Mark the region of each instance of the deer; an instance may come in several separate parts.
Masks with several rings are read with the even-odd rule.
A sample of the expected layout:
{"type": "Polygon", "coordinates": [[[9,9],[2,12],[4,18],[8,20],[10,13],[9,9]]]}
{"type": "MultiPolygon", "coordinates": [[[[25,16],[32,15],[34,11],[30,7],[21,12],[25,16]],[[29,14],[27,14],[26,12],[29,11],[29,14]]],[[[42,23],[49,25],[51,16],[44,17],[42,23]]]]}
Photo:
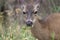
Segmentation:
{"type": "Polygon", "coordinates": [[[52,40],[52,33],[54,33],[54,40],[60,40],[60,30],[59,32],[60,28],[60,17],[59,19],[60,15],[59,13],[53,13],[55,14],[51,14],[46,17],[43,19],[37,16],[36,15],[36,20],[34,24],[31,24],[34,26],[31,27],[31,31],[33,35],[37,38],[39,39],[37,40],[52,40]]]}
{"type": "Polygon", "coordinates": [[[20,1],[25,3],[23,4],[20,6],[23,8],[22,11],[24,18],[25,19],[23,19],[26,25],[30,27],[31,27],[31,32],[35,38],[37,38],[39,40],[52,40],[54,38],[54,40],[60,40],[60,14],[59,13],[55,13],[48,15],[44,18],[40,17],[38,14],[38,10],[40,6],[39,4],[40,0],[31,0],[27,3],[26,4],[25,1],[26,0],[22,1],[22,0],[20,1]],[[53,38],[51,37],[53,36],[53,38]],[[52,35],[52,34],[53,34],[53,35],[52,35]]]}

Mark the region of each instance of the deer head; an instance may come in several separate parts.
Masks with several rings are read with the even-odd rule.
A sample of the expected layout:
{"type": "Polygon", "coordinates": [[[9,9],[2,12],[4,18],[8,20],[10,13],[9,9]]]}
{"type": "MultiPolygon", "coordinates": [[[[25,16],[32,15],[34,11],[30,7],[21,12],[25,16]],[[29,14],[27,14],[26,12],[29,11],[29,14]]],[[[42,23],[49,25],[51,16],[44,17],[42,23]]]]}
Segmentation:
{"type": "Polygon", "coordinates": [[[26,1],[26,3],[22,5],[23,9],[23,11],[22,11],[25,16],[24,18],[26,19],[24,20],[25,22],[28,26],[32,26],[35,21],[34,17],[35,17],[38,11],[40,5],[39,4],[39,0],[29,0],[31,1],[27,3],[26,1]]]}

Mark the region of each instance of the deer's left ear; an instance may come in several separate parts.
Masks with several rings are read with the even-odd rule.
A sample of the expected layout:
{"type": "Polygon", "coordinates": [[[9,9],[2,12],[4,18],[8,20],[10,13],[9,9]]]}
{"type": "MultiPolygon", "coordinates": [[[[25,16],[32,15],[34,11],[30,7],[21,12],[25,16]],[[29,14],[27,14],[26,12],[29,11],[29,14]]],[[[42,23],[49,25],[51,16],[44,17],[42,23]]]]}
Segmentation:
{"type": "Polygon", "coordinates": [[[40,7],[39,3],[38,3],[34,5],[34,11],[38,11],[39,7],[40,7]]]}
{"type": "Polygon", "coordinates": [[[40,0],[35,0],[34,3],[34,10],[37,11],[40,6],[40,0]]]}

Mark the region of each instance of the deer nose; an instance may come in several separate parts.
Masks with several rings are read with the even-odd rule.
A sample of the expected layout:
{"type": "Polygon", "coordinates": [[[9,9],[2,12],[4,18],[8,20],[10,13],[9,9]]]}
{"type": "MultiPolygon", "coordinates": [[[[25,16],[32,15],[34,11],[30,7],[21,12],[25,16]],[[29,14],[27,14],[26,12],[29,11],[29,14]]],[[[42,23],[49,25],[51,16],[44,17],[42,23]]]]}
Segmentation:
{"type": "Polygon", "coordinates": [[[27,26],[32,26],[33,22],[31,21],[26,21],[27,26]]]}

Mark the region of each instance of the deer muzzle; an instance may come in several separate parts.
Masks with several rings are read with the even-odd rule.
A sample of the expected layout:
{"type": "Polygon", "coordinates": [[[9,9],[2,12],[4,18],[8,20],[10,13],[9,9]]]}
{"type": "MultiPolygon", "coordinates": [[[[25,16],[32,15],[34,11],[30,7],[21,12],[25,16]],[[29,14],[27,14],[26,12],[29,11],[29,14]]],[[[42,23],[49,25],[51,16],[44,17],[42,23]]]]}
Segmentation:
{"type": "Polygon", "coordinates": [[[33,22],[31,19],[30,19],[26,20],[27,27],[28,26],[32,26],[33,22]]]}

